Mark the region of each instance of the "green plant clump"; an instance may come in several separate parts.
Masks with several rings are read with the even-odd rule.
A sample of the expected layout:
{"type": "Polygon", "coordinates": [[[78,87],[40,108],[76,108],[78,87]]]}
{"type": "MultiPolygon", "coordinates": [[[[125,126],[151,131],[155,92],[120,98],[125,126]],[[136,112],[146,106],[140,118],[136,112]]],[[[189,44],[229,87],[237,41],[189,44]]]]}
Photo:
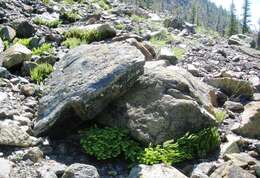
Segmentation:
{"type": "Polygon", "coordinates": [[[106,0],[93,0],[92,3],[97,3],[102,9],[107,10],[111,9],[111,7],[110,3],[106,0]]]}
{"type": "Polygon", "coordinates": [[[63,13],[62,15],[64,19],[70,22],[74,22],[80,19],[81,17],[77,11],[75,11],[71,10],[73,11],[68,11],[63,13]]]}
{"type": "Polygon", "coordinates": [[[183,59],[186,52],[185,49],[177,47],[175,47],[172,49],[177,59],[179,60],[183,59]]]}
{"type": "Polygon", "coordinates": [[[29,38],[25,38],[23,39],[16,39],[18,40],[14,43],[19,44],[21,44],[27,47],[28,49],[30,46],[31,39],[29,38]]]}
{"type": "Polygon", "coordinates": [[[4,46],[4,50],[7,50],[5,49],[9,48],[10,45],[8,41],[3,41],[4,46]]]}
{"type": "Polygon", "coordinates": [[[52,53],[53,52],[53,48],[51,44],[47,43],[45,43],[40,46],[41,47],[35,48],[33,49],[32,52],[33,55],[38,55],[39,56],[45,53],[52,53]]]}
{"type": "Polygon", "coordinates": [[[119,30],[124,30],[126,27],[127,26],[123,23],[119,23],[115,25],[115,28],[119,30]]]}
{"type": "Polygon", "coordinates": [[[69,38],[77,38],[81,40],[81,41],[85,41],[86,43],[90,43],[94,41],[99,41],[105,38],[110,36],[110,34],[108,33],[103,33],[98,31],[94,29],[90,30],[77,28],[72,28],[64,34],[66,39],[69,38]]]}
{"type": "Polygon", "coordinates": [[[139,157],[139,163],[146,164],[150,165],[160,163],[162,162],[166,164],[174,164],[179,163],[183,161],[188,160],[195,158],[199,158],[204,157],[209,153],[213,151],[218,147],[220,143],[220,139],[219,134],[217,128],[208,128],[196,133],[191,134],[189,133],[185,134],[184,136],[178,139],[175,143],[172,141],[168,141],[164,143],[155,147],[151,146],[145,149],[143,153],[139,157]]]}
{"type": "Polygon", "coordinates": [[[141,148],[138,144],[138,143],[134,141],[128,136],[128,131],[117,128],[106,128],[102,129],[98,128],[91,128],[90,130],[86,131],[81,139],[80,143],[87,154],[94,156],[99,160],[102,160],[114,158],[118,157],[120,155],[124,155],[125,158],[133,162],[136,162],[138,155],[141,151],[141,148]]]}
{"type": "Polygon", "coordinates": [[[38,84],[40,83],[49,76],[49,74],[53,72],[53,68],[50,64],[46,63],[42,63],[44,64],[40,64],[31,71],[30,70],[30,75],[32,79],[33,80],[37,82],[38,84]]]}
{"type": "Polygon", "coordinates": [[[157,47],[161,47],[166,45],[168,41],[169,43],[170,41],[175,39],[176,37],[169,33],[165,30],[163,31],[158,34],[154,36],[148,41],[152,42],[150,43],[157,47]]]}
{"type": "Polygon", "coordinates": [[[70,48],[75,48],[75,47],[85,43],[86,42],[79,40],[81,39],[75,38],[67,38],[66,40],[62,42],[62,45],[67,46],[65,47],[72,49],[70,48]]]}
{"type": "Polygon", "coordinates": [[[218,123],[222,123],[225,119],[227,115],[226,111],[218,110],[217,109],[214,113],[216,120],[218,123]]]}
{"type": "Polygon", "coordinates": [[[46,20],[40,17],[36,17],[33,21],[34,23],[38,25],[42,25],[46,26],[50,28],[56,28],[60,23],[61,25],[61,21],[59,19],[51,20],[46,20]]]}

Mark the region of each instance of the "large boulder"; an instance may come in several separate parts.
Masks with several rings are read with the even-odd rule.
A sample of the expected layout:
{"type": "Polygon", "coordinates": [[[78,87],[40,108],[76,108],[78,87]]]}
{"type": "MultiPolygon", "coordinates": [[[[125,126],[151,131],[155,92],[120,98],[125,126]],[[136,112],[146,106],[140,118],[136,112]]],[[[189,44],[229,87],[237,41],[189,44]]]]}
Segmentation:
{"type": "Polygon", "coordinates": [[[151,166],[147,165],[138,165],[133,168],[132,169],[128,178],[187,178],[187,177],[175,168],[173,167],[162,164],[156,164],[151,166]]]}
{"type": "Polygon", "coordinates": [[[145,144],[153,143],[158,144],[170,139],[175,139],[190,131],[200,130],[201,129],[215,124],[214,117],[203,108],[212,109],[211,98],[213,92],[212,88],[194,77],[184,69],[173,66],[165,67],[159,67],[153,63],[159,64],[156,62],[147,62],[145,66],[145,71],[144,75],[140,77],[132,89],[126,94],[114,102],[110,104],[108,108],[102,112],[97,119],[98,122],[102,124],[114,127],[120,127],[129,129],[132,136],[138,140],[145,144]]]}
{"type": "Polygon", "coordinates": [[[17,23],[16,29],[17,37],[22,38],[26,38],[33,37],[37,30],[36,29],[31,23],[25,20],[22,20],[18,22],[17,23]]]}
{"type": "Polygon", "coordinates": [[[32,53],[31,50],[30,50],[24,46],[19,44],[17,44],[9,48],[5,51],[0,54],[0,66],[2,65],[4,67],[8,69],[21,65],[24,61],[28,61],[31,60],[32,53]]]}
{"type": "Polygon", "coordinates": [[[248,81],[232,78],[224,77],[222,78],[215,78],[205,79],[205,82],[208,83],[208,84],[220,89],[226,94],[233,97],[237,97],[252,98],[254,91],[252,86],[248,81]]]}
{"type": "Polygon", "coordinates": [[[169,49],[171,48],[166,47],[162,47],[160,50],[157,58],[159,59],[157,60],[168,60],[171,64],[175,65],[177,62],[177,58],[174,53],[173,50],[169,49]]]}
{"type": "Polygon", "coordinates": [[[241,135],[252,138],[260,138],[260,126],[259,128],[260,122],[260,102],[258,101],[254,102],[251,102],[245,106],[244,111],[242,114],[241,118],[241,122],[237,125],[234,126],[233,131],[238,134],[241,135]]]}
{"type": "Polygon", "coordinates": [[[10,41],[10,42],[14,39],[16,35],[16,31],[12,28],[8,26],[3,27],[0,31],[0,37],[4,40],[10,41]]]}
{"type": "Polygon", "coordinates": [[[62,176],[62,178],[98,178],[100,177],[98,173],[96,168],[94,166],[82,164],[76,163],[71,165],[67,168],[62,176]]]}
{"type": "Polygon", "coordinates": [[[34,133],[38,135],[48,131],[52,132],[63,133],[67,131],[65,128],[72,128],[76,127],[84,121],[92,119],[104,109],[110,102],[124,93],[131,87],[139,76],[143,73],[144,57],[138,49],[128,44],[129,43],[115,42],[117,43],[92,45],[82,45],[72,50],[55,66],[57,70],[55,70],[46,82],[45,92],[39,103],[39,116],[34,126],[34,133]],[[62,128],[60,129],[53,129],[55,128],[62,128]]]}
{"type": "Polygon", "coordinates": [[[224,163],[210,175],[210,178],[255,178],[257,177],[253,175],[239,167],[235,165],[234,165],[232,161],[224,163]]]}
{"type": "Polygon", "coordinates": [[[237,35],[233,35],[229,38],[228,43],[230,45],[238,45],[242,46],[251,47],[253,40],[253,38],[243,34],[235,34],[237,35]]]}

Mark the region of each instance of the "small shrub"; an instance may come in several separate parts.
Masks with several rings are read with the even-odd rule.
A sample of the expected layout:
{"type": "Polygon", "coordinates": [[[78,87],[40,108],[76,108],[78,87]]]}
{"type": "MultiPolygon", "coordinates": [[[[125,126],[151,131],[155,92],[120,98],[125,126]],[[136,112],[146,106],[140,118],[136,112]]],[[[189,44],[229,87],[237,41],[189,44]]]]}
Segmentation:
{"type": "Polygon", "coordinates": [[[35,48],[33,49],[32,52],[33,55],[39,55],[39,56],[45,53],[52,53],[53,52],[53,48],[51,44],[47,43],[45,43],[40,46],[41,47],[35,48]]]}
{"type": "Polygon", "coordinates": [[[132,21],[137,22],[143,22],[145,18],[141,16],[137,15],[132,15],[131,18],[132,21]]]}
{"type": "Polygon", "coordinates": [[[124,130],[117,128],[92,128],[87,131],[86,131],[81,139],[80,143],[87,154],[94,156],[99,160],[104,160],[118,157],[120,154],[124,155],[126,159],[135,162],[141,150],[141,147],[139,147],[138,143],[130,139],[126,130],[124,130]]]}
{"type": "Polygon", "coordinates": [[[188,160],[195,158],[199,158],[204,157],[209,153],[213,151],[218,147],[220,143],[220,139],[219,134],[217,128],[208,128],[196,133],[191,134],[189,133],[185,134],[183,137],[179,138],[176,142],[170,141],[164,142],[163,145],[158,145],[155,147],[150,146],[144,150],[144,151],[139,157],[139,163],[146,164],[158,164],[156,163],[174,164],[179,163],[183,161],[188,160]]]}
{"type": "Polygon", "coordinates": [[[81,45],[79,44],[83,44],[86,42],[79,40],[81,39],[75,38],[67,38],[66,40],[62,42],[62,45],[66,46],[66,47],[71,49],[72,48],[76,48],[74,47],[81,45]]]}
{"type": "Polygon", "coordinates": [[[42,25],[46,26],[50,28],[56,28],[60,23],[61,25],[61,21],[59,19],[51,20],[46,20],[40,17],[36,17],[33,21],[34,23],[38,25],[42,25]]]}
{"type": "Polygon", "coordinates": [[[214,113],[216,120],[218,123],[222,123],[225,119],[227,115],[226,111],[218,110],[217,109],[214,113]]]}
{"type": "Polygon", "coordinates": [[[30,70],[30,75],[32,79],[33,80],[37,82],[38,84],[40,83],[49,76],[50,73],[53,72],[53,68],[50,64],[44,63],[45,64],[40,64],[31,71],[30,70]]]}
{"type": "Polygon", "coordinates": [[[124,30],[126,27],[127,26],[123,23],[119,23],[115,25],[115,28],[119,30],[124,30]]]}
{"type": "Polygon", "coordinates": [[[177,59],[179,60],[183,59],[186,52],[185,49],[177,47],[175,47],[172,49],[177,59]]]}
{"type": "Polygon", "coordinates": [[[64,12],[62,15],[62,17],[66,20],[70,22],[74,22],[80,19],[81,17],[77,11],[66,11],[68,12],[64,12]]]}

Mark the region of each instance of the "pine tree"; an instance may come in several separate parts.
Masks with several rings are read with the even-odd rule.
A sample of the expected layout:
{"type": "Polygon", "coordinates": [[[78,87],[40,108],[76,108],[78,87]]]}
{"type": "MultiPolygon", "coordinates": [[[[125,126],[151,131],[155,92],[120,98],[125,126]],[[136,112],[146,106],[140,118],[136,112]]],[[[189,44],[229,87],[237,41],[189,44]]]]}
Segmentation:
{"type": "Polygon", "coordinates": [[[231,12],[230,17],[230,21],[228,33],[229,36],[236,34],[238,31],[236,15],[235,16],[236,11],[234,3],[234,1],[232,0],[232,2],[230,8],[230,14],[231,12]]]}
{"type": "Polygon", "coordinates": [[[249,12],[250,14],[249,10],[250,12],[250,1],[248,0],[244,0],[243,13],[243,21],[242,32],[243,34],[249,32],[249,28],[250,30],[248,23],[250,22],[249,18],[250,16],[249,12]]]}
{"type": "Polygon", "coordinates": [[[258,23],[259,27],[258,32],[257,44],[257,48],[260,50],[260,20],[259,18],[258,23]]]}

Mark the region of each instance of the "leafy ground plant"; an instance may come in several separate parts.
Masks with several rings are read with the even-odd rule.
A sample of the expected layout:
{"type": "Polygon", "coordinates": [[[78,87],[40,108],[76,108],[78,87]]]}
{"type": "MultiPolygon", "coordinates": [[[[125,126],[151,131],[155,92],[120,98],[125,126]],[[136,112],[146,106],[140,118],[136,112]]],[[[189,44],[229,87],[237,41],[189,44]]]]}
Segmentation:
{"type": "Polygon", "coordinates": [[[208,128],[199,132],[191,134],[189,133],[180,138],[175,142],[171,141],[164,142],[163,145],[158,145],[154,147],[150,146],[144,150],[144,152],[140,154],[139,158],[138,158],[140,163],[150,165],[160,163],[162,162],[168,164],[174,164],[179,163],[183,161],[188,160],[195,158],[199,158],[204,157],[209,153],[213,151],[218,147],[220,143],[220,139],[219,134],[217,128],[208,128]]]}
{"type": "Polygon", "coordinates": [[[41,47],[35,48],[33,49],[32,52],[33,55],[39,55],[39,56],[45,53],[52,53],[53,52],[53,48],[51,44],[47,43],[45,43],[40,46],[41,47]]]}
{"type": "Polygon", "coordinates": [[[53,68],[50,64],[44,63],[45,64],[40,64],[31,71],[30,70],[30,75],[32,79],[33,80],[37,82],[39,84],[45,79],[49,76],[49,74],[53,72],[53,68]]]}
{"type": "Polygon", "coordinates": [[[225,119],[227,115],[226,111],[220,110],[216,110],[214,111],[214,115],[216,119],[216,120],[218,123],[222,123],[225,119]]]}
{"type": "Polygon", "coordinates": [[[185,50],[185,49],[178,47],[174,47],[172,50],[174,53],[177,59],[179,60],[183,59],[186,51],[185,50]]]}
{"type": "Polygon", "coordinates": [[[70,22],[74,22],[80,19],[81,17],[77,11],[71,10],[73,11],[67,11],[62,14],[62,17],[66,20],[70,22]]]}
{"type": "Polygon", "coordinates": [[[188,133],[186,134],[175,142],[171,140],[165,142],[161,145],[151,146],[144,148],[140,147],[140,145],[129,137],[127,131],[122,129],[114,128],[106,128],[102,129],[98,128],[93,128],[83,133],[81,140],[81,145],[87,154],[94,156],[99,160],[103,160],[117,157],[120,155],[124,155],[126,159],[131,161],[133,163],[147,164],[150,165],[159,163],[174,164],[178,163],[195,158],[203,158],[209,153],[213,151],[218,147],[220,143],[220,139],[219,134],[217,128],[208,128],[196,133],[188,133]]]}
{"type": "Polygon", "coordinates": [[[86,43],[86,42],[79,40],[81,39],[75,38],[67,38],[66,40],[62,42],[62,45],[67,46],[65,47],[72,49],[70,48],[75,48],[75,47],[80,45],[86,43]]]}
{"type": "Polygon", "coordinates": [[[86,153],[92,156],[94,156],[99,160],[104,160],[118,157],[120,155],[124,155],[125,158],[130,161],[135,162],[137,159],[139,153],[141,152],[141,148],[138,144],[138,143],[133,140],[128,136],[128,131],[117,128],[91,128],[85,132],[80,142],[82,146],[86,153]]]}

